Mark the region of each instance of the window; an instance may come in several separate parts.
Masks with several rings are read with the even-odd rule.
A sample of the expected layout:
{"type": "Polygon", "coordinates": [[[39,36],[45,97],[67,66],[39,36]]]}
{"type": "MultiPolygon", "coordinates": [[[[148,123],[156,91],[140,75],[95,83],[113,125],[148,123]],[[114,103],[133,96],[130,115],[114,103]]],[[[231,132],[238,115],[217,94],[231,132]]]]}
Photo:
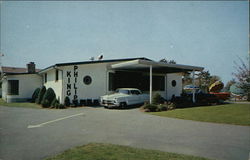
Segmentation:
{"type": "Polygon", "coordinates": [[[175,87],[176,85],[177,84],[175,80],[172,80],[172,86],[175,87]]]}
{"type": "Polygon", "coordinates": [[[19,93],[19,80],[8,80],[8,95],[18,95],[19,93]]]}
{"type": "Polygon", "coordinates": [[[83,78],[83,82],[87,85],[91,84],[92,80],[90,76],[86,76],[83,78]]]}
{"type": "Polygon", "coordinates": [[[58,81],[59,77],[59,73],[57,69],[55,72],[55,81],[58,81]]]}
{"type": "Polygon", "coordinates": [[[44,81],[46,84],[47,80],[47,73],[45,73],[44,77],[44,81]]]}

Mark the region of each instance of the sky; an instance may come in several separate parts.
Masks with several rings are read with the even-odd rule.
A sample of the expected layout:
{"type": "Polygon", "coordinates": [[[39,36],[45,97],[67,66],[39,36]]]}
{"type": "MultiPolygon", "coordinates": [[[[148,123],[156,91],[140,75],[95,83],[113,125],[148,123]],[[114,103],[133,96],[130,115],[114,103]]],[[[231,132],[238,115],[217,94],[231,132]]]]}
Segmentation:
{"type": "Polygon", "coordinates": [[[163,58],[170,60],[174,60],[179,64],[202,66],[213,75],[220,76],[223,82],[225,83],[233,78],[232,73],[235,71],[234,66],[234,61],[238,61],[238,56],[246,61],[249,56],[249,8],[248,1],[181,1],[98,1],[72,1],[0,1],[1,8],[0,52],[5,56],[0,58],[3,66],[25,67],[28,62],[35,62],[37,67],[42,69],[56,63],[86,61],[91,57],[96,57],[101,54],[104,55],[104,59],[130,58],[137,57],[145,57],[157,61],[163,58]]]}

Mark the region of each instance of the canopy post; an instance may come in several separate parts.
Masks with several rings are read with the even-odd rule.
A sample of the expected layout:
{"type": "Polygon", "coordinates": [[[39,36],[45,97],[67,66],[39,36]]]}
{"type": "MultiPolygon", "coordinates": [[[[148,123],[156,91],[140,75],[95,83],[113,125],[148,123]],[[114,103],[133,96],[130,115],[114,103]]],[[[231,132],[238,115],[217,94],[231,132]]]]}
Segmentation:
{"type": "Polygon", "coordinates": [[[195,95],[195,70],[193,70],[192,73],[192,83],[193,87],[192,92],[192,100],[194,104],[196,102],[195,95]]]}
{"type": "Polygon", "coordinates": [[[150,65],[150,92],[149,90],[150,94],[150,104],[152,104],[152,65],[150,65]]]}

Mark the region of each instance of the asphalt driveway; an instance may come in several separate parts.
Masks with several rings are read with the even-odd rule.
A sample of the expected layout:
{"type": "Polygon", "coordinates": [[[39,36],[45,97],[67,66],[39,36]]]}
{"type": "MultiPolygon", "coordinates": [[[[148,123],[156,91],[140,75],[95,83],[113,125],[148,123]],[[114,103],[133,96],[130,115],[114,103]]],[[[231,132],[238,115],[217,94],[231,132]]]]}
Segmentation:
{"type": "Polygon", "coordinates": [[[248,160],[250,148],[250,127],[199,122],[169,118],[159,117],[142,113],[138,109],[122,110],[109,110],[102,108],[80,108],[61,110],[36,109],[5,107],[0,106],[0,160],[40,160],[63,151],[69,148],[93,142],[99,142],[126,145],[135,147],[152,149],[201,156],[213,159],[230,160],[248,160]]]}

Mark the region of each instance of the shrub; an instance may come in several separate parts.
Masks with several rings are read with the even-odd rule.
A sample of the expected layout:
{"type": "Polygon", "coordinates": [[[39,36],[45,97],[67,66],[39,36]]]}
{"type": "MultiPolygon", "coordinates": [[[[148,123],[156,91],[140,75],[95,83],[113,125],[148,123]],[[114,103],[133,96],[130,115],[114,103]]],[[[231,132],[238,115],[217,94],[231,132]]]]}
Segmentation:
{"type": "Polygon", "coordinates": [[[50,105],[49,100],[45,99],[46,100],[43,100],[41,104],[43,105],[41,106],[45,108],[50,107],[50,105]]]}
{"type": "Polygon", "coordinates": [[[160,104],[164,102],[164,98],[158,93],[157,93],[153,96],[152,103],[155,104],[160,104]]]}
{"type": "Polygon", "coordinates": [[[36,88],[33,93],[32,96],[31,102],[35,102],[35,101],[38,97],[40,90],[40,88],[36,88]]]}
{"type": "Polygon", "coordinates": [[[53,108],[57,108],[58,103],[59,105],[59,101],[60,100],[56,99],[56,96],[51,103],[51,105],[53,108]]]}
{"type": "Polygon", "coordinates": [[[153,104],[146,104],[142,107],[146,110],[145,111],[151,112],[155,112],[157,109],[157,105],[153,104]]]}
{"type": "Polygon", "coordinates": [[[157,106],[157,110],[155,111],[167,111],[168,109],[168,105],[166,104],[160,104],[157,106]]]}
{"type": "Polygon", "coordinates": [[[38,96],[35,102],[38,104],[41,104],[41,102],[46,91],[46,87],[44,86],[43,85],[39,92],[38,96]]]}
{"type": "Polygon", "coordinates": [[[171,104],[170,102],[167,106],[167,110],[172,110],[176,108],[177,108],[177,107],[176,103],[171,102],[171,104]]]}
{"type": "Polygon", "coordinates": [[[62,104],[58,104],[58,108],[61,109],[65,109],[65,106],[62,104]]]}
{"type": "Polygon", "coordinates": [[[70,100],[68,96],[66,96],[64,100],[64,105],[68,107],[70,106],[70,100]]]}
{"type": "Polygon", "coordinates": [[[50,107],[52,102],[55,98],[56,96],[54,90],[52,88],[48,88],[48,89],[45,93],[44,95],[41,103],[43,107],[50,107]]]}
{"type": "Polygon", "coordinates": [[[72,101],[72,102],[74,106],[75,107],[79,106],[78,101],[77,99],[73,100],[72,101]]]}

